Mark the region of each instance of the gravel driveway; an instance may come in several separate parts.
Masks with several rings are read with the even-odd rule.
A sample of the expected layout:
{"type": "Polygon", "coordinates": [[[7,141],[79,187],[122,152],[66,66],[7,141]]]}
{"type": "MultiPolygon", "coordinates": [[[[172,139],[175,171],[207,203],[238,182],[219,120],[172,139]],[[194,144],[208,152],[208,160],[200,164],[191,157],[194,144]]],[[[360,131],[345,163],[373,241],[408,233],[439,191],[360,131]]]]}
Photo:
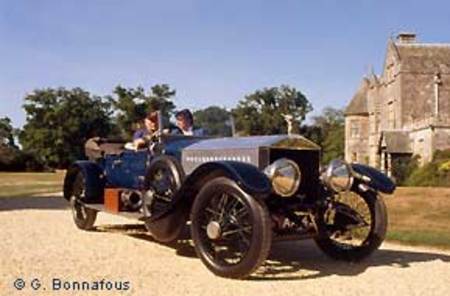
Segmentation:
{"type": "Polygon", "coordinates": [[[130,220],[106,214],[99,214],[95,231],[87,232],[76,230],[64,199],[55,197],[32,197],[28,198],[0,199],[0,295],[206,295],[210,296],[231,295],[432,295],[447,295],[450,287],[450,252],[424,248],[408,247],[386,243],[369,259],[356,265],[333,261],[322,254],[311,241],[278,243],[273,245],[271,254],[265,265],[248,280],[230,280],[217,277],[208,271],[197,257],[190,241],[186,239],[171,245],[165,245],[154,242],[146,233],[142,225],[130,220]],[[90,290],[72,291],[84,282],[90,290]],[[14,286],[14,282],[18,285],[26,283],[20,292],[14,286]]]}

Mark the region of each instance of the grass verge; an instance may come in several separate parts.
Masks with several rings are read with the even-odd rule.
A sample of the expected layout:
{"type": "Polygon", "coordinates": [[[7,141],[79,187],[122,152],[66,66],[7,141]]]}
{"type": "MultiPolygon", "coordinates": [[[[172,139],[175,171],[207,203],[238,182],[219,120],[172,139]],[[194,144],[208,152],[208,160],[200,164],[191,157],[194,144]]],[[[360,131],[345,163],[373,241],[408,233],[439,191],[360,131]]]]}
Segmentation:
{"type": "Polygon", "coordinates": [[[398,242],[411,245],[418,245],[431,246],[450,249],[450,188],[426,187],[399,187],[393,196],[386,196],[385,201],[387,205],[389,222],[387,240],[398,242]]]}
{"type": "Polygon", "coordinates": [[[409,245],[420,246],[430,246],[447,249],[450,249],[450,233],[438,232],[407,230],[389,230],[386,238],[387,240],[409,245]]]}
{"type": "Polygon", "coordinates": [[[0,198],[6,198],[25,197],[38,194],[42,194],[62,191],[63,178],[65,173],[63,172],[57,172],[55,173],[0,173],[0,198]]]}

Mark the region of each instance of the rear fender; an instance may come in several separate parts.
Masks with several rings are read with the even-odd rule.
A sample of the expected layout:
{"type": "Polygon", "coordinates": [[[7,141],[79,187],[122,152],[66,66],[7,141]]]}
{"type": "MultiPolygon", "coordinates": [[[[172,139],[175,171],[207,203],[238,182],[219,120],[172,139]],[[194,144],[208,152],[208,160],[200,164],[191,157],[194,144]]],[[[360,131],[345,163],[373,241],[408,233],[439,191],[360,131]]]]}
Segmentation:
{"type": "Polygon", "coordinates": [[[91,161],[77,161],[69,168],[66,174],[64,181],[64,198],[69,200],[72,193],[73,182],[75,181],[76,175],[80,172],[83,174],[85,183],[85,198],[87,203],[103,203],[103,195],[105,184],[105,180],[102,168],[96,163],[91,161]]]}

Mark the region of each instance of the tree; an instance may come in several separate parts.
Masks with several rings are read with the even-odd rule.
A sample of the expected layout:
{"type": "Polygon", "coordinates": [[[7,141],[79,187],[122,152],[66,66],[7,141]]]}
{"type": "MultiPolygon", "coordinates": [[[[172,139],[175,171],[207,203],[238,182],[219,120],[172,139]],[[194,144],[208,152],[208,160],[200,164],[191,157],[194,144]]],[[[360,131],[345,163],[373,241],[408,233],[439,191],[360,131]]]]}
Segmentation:
{"type": "Polygon", "coordinates": [[[322,159],[323,163],[327,163],[333,159],[338,158],[343,158],[344,154],[345,144],[345,126],[344,111],[340,109],[336,109],[331,107],[325,107],[320,116],[313,117],[313,126],[318,127],[321,131],[320,141],[318,144],[322,146],[323,155],[322,159]]]}
{"type": "Polygon", "coordinates": [[[323,131],[319,126],[313,125],[303,125],[300,127],[299,134],[300,134],[305,137],[317,144],[317,145],[322,146],[323,140],[323,131]]]}
{"type": "Polygon", "coordinates": [[[294,129],[297,131],[306,114],[312,110],[312,106],[305,96],[294,88],[286,85],[282,85],[279,87],[264,88],[263,90],[258,90],[251,94],[245,96],[245,98],[239,102],[237,107],[232,111],[235,119],[237,129],[241,134],[248,135],[258,135],[279,134],[287,132],[287,125],[283,115],[292,115],[295,123],[294,129]]]}
{"type": "Polygon", "coordinates": [[[7,117],[2,117],[4,118],[0,118],[0,144],[2,144],[11,146],[15,146],[14,141],[14,130],[11,124],[11,120],[7,117]]]}
{"type": "Polygon", "coordinates": [[[171,89],[168,84],[157,84],[152,86],[148,94],[146,94],[144,88],[140,87],[134,88],[125,88],[119,85],[113,90],[113,96],[109,96],[108,99],[116,111],[115,121],[117,125],[120,135],[125,138],[130,138],[134,129],[134,125],[142,119],[149,112],[159,110],[161,111],[164,118],[168,120],[173,113],[175,106],[171,99],[176,93],[176,91],[171,89]]]}
{"type": "Polygon", "coordinates": [[[110,104],[104,101],[100,97],[94,96],[80,88],[76,88],[69,90],[63,88],[53,89],[49,88],[34,91],[26,96],[24,106],[27,116],[27,122],[19,136],[20,142],[24,151],[34,156],[44,165],[51,168],[65,168],[73,161],[84,158],[84,144],[87,139],[96,136],[105,137],[111,131],[110,114],[111,116],[110,104]]]}
{"type": "Polygon", "coordinates": [[[17,147],[14,142],[14,129],[11,124],[11,120],[7,117],[2,117],[4,118],[0,118],[0,171],[4,171],[19,170],[21,165],[21,157],[22,155],[20,151],[17,147]]]}
{"type": "Polygon", "coordinates": [[[206,134],[209,136],[223,136],[221,137],[231,136],[232,132],[231,129],[230,116],[231,116],[230,112],[223,108],[216,106],[211,106],[204,109],[198,110],[194,112],[195,126],[204,129],[206,134]]]}
{"type": "Polygon", "coordinates": [[[345,135],[345,130],[344,126],[334,126],[328,133],[324,140],[322,145],[323,153],[323,163],[328,163],[332,160],[338,158],[343,159],[344,157],[345,141],[344,143],[345,135]]]}
{"type": "Polygon", "coordinates": [[[5,171],[20,170],[19,165],[20,167],[20,150],[12,146],[1,144],[0,145],[0,171],[5,171]]]}

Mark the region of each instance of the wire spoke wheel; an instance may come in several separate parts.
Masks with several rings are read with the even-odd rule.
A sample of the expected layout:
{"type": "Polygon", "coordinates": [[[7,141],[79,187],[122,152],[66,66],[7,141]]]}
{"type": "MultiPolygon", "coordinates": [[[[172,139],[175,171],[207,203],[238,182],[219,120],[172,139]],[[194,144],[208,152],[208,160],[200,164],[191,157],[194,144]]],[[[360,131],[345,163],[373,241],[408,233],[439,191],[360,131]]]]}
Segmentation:
{"type": "Polygon", "coordinates": [[[154,195],[157,200],[168,203],[171,202],[174,192],[177,192],[178,186],[172,173],[167,167],[160,167],[156,171],[149,181],[150,188],[154,189],[154,195]]]}
{"type": "Polygon", "coordinates": [[[326,213],[325,221],[327,225],[327,228],[331,229],[329,232],[330,237],[336,244],[340,244],[343,248],[347,247],[348,248],[362,246],[368,238],[370,233],[372,222],[372,216],[369,206],[366,201],[357,194],[352,191],[339,193],[335,198],[335,207],[326,213]]]}
{"type": "Polygon", "coordinates": [[[206,206],[204,212],[199,216],[201,230],[200,237],[207,251],[207,255],[225,265],[233,265],[239,263],[244,258],[250,247],[250,242],[252,235],[252,222],[249,213],[249,208],[240,200],[238,196],[227,193],[219,193],[212,197],[206,206]],[[235,215],[238,211],[241,215],[235,215]]]}
{"type": "Polygon", "coordinates": [[[330,207],[319,211],[316,222],[318,226],[319,233],[315,240],[317,244],[326,254],[335,259],[351,261],[358,261],[368,256],[380,246],[384,239],[387,229],[387,211],[382,197],[373,192],[345,192],[336,195],[330,207]]]}
{"type": "Polygon", "coordinates": [[[271,242],[271,230],[269,217],[265,205],[247,194],[233,181],[224,177],[218,177],[204,186],[195,199],[191,212],[191,232],[197,254],[208,268],[217,275],[233,278],[241,278],[247,276],[257,268],[267,257],[271,242]]]}
{"type": "Polygon", "coordinates": [[[174,158],[169,156],[159,156],[153,160],[147,173],[145,180],[145,189],[146,191],[143,202],[145,216],[150,217],[154,212],[165,209],[167,205],[172,203],[175,195],[181,187],[182,181],[184,178],[184,174],[182,169],[174,158]]]}
{"type": "Polygon", "coordinates": [[[72,184],[72,193],[70,197],[70,205],[74,222],[78,228],[85,230],[91,230],[95,222],[98,211],[88,208],[84,205],[86,188],[85,187],[85,182],[83,174],[80,172],[78,172],[72,184]]]}
{"type": "Polygon", "coordinates": [[[155,240],[166,243],[176,241],[184,227],[187,219],[187,212],[180,211],[175,223],[163,223],[162,227],[160,223],[151,220],[152,216],[162,213],[169,209],[174,202],[181,187],[184,179],[184,173],[180,163],[176,158],[166,155],[161,155],[154,158],[151,162],[145,177],[144,186],[145,192],[143,196],[142,208],[145,219],[144,220],[145,226],[155,240]]]}

